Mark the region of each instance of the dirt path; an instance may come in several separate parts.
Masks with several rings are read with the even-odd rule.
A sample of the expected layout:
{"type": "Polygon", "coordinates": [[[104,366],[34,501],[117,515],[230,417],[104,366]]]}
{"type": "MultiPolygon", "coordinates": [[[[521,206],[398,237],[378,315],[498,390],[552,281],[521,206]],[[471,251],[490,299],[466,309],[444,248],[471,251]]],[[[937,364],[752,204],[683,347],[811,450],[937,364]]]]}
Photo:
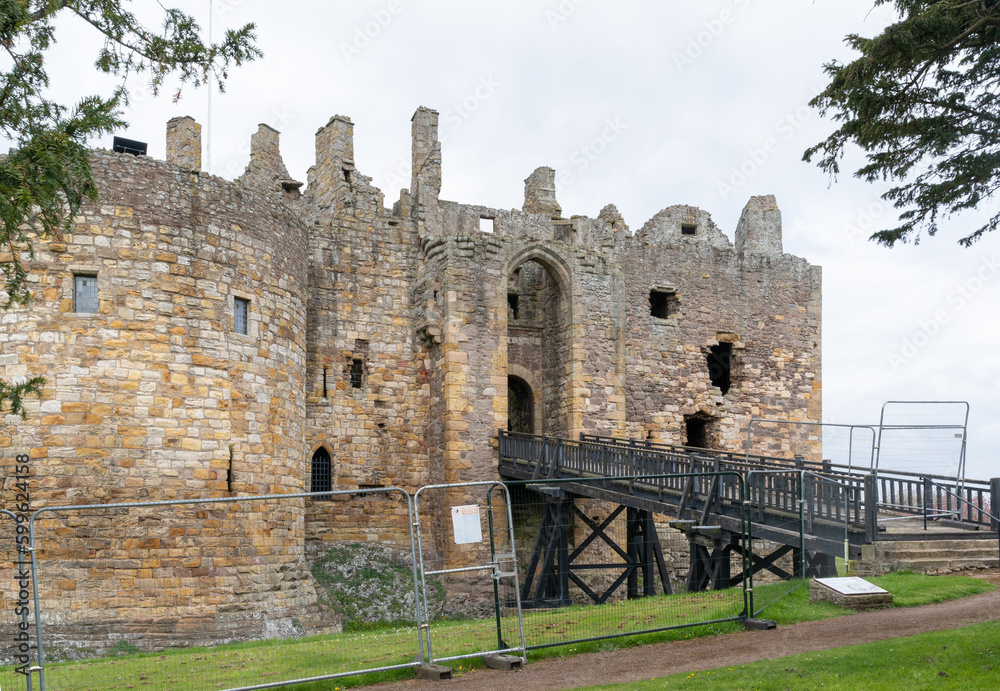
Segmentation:
{"type": "Polygon", "coordinates": [[[925,632],[956,628],[975,623],[1000,620],[1000,590],[958,600],[918,607],[866,612],[826,620],[783,626],[771,631],[742,632],[659,644],[609,652],[580,655],[564,659],[549,659],[530,663],[520,672],[500,672],[489,670],[475,670],[452,680],[432,682],[415,679],[372,687],[381,691],[388,689],[455,691],[469,689],[483,690],[516,685],[517,690],[569,689],[600,684],[640,681],[675,673],[739,665],[796,654],[919,634],[925,632]]]}

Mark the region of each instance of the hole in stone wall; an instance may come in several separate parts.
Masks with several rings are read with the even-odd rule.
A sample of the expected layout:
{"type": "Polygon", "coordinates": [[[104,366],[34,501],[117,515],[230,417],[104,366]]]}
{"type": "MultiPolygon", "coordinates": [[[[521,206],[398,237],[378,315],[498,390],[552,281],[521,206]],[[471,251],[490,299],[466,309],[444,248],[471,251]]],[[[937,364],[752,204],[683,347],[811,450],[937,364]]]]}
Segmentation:
{"type": "Polygon", "coordinates": [[[721,343],[716,346],[711,346],[710,351],[707,357],[708,372],[712,385],[718,387],[724,396],[729,391],[731,384],[732,343],[721,343]]]}
{"type": "Polygon", "coordinates": [[[343,176],[344,176],[344,180],[349,183],[351,182],[351,173],[350,169],[346,168],[342,168],[343,176]]]}
{"type": "Polygon", "coordinates": [[[234,455],[233,446],[229,445],[229,459],[226,476],[227,492],[232,493],[233,489],[233,465],[234,455]]]}
{"type": "Polygon", "coordinates": [[[700,416],[690,416],[685,418],[686,437],[684,446],[700,448],[708,448],[707,429],[707,419],[700,416]]]}
{"type": "Polygon", "coordinates": [[[328,397],[327,380],[327,368],[323,368],[322,373],[322,397],[328,397]]]}
{"type": "Polygon", "coordinates": [[[658,318],[665,319],[677,315],[679,311],[679,303],[676,292],[659,289],[652,289],[649,296],[650,310],[651,316],[658,318]]]}
{"type": "Polygon", "coordinates": [[[696,225],[690,225],[686,224],[681,226],[681,231],[682,235],[692,235],[690,236],[696,235],[697,229],[696,225]]]}
{"type": "Polygon", "coordinates": [[[508,320],[515,320],[519,319],[519,296],[515,293],[508,293],[507,299],[508,305],[508,320]]]}
{"type": "Polygon", "coordinates": [[[350,377],[350,383],[352,388],[360,389],[362,387],[364,379],[364,361],[358,357],[351,360],[350,377]]]}
{"type": "Polygon", "coordinates": [[[481,217],[479,223],[479,228],[481,232],[488,233],[494,233],[494,219],[490,217],[481,217]]]}

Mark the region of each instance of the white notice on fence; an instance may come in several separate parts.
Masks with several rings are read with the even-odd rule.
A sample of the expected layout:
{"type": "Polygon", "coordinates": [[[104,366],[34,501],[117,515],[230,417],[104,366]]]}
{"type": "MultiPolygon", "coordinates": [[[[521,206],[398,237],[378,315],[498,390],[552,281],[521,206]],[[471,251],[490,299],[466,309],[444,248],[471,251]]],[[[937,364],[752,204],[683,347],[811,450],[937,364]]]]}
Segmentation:
{"type": "Polygon", "coordinates": [[[479,509],[478,505],[452,506],[452,515],[455,544],[462,544],[482,542],[482,533],[479,509]]]}

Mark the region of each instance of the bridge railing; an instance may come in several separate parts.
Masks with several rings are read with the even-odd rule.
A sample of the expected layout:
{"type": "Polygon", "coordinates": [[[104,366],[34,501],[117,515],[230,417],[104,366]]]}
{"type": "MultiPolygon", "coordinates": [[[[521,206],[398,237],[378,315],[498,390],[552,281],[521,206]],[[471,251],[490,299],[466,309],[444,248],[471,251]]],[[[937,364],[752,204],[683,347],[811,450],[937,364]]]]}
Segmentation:
{"type": "MultiPolygon", "coordinates": [[[[759,475],[747,488],[752,507],[761,518],[764,511],[795,512],[800,496],[805,497],[811,519],[845,524],[858,530],[865,530],[871,540],[892,537],[879,534],[877,522],[894,519],[884,514],[928,520],[950,518],[976,528],[989,530],[993,528],[989,510],[997,505],[996,493],[988,482],[905,472],[851,468],[833,463],[771,457],[607,437],[585,434],[577,441],[500,431],[500,458],[519,459],[531,465],[535,477],[556,477],[561,473],[607,477],[673,475],[688,473],[770,471],[759,475]],[[800,494],[800,482],[806,482],[800,494]]],[[[662,478],[654,481],[630,481],[630,485],[642,484],[654,489],[685,491],[677,478],[662,478]]],[[[728,498],[729,488],[720,487],[723,498],[728,498]]]]}

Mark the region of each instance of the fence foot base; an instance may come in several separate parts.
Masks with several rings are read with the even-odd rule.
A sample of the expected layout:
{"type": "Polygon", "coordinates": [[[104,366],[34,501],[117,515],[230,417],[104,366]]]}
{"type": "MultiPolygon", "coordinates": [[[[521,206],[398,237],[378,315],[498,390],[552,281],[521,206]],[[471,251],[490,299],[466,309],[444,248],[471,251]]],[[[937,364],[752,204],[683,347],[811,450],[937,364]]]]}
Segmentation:
{"type": "Polygon", "coordinates": [[[512,671],[521,670],[523,662],[521,658],[509,655],[488,655],[483,657],[484,664],[491,669],[505,671],[512,671]]]}
{"type": "Polygon", "coordinates": [[[433,664],[418,666],[415,671],[416,678],[425,680],[436,681],[452,679],[452,669],[449,667],[433,664]]]}
{"type": "Polygon", "coordinates": [[[747,618],[742,621],[742,625],[748,630],[768,630],[775,629],[777,625],[774,620],[747,618]]]}

